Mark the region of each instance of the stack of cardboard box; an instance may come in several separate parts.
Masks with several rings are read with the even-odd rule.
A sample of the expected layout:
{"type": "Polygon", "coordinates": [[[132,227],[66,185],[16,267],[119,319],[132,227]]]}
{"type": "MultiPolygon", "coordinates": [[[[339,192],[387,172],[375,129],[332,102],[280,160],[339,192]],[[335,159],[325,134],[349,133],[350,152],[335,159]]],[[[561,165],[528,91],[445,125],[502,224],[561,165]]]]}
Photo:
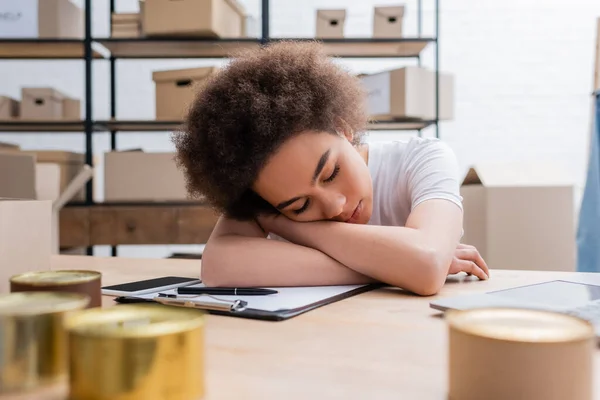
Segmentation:
{"type": "Polygon", "coordinates": [[[46,190],[54,184],[58,189],[61,185],[61,166],[51,163],[36,163],[36,156],[30,152],[21,152],[18,145],[2,144],[0,148],[0,266],[0,293],[6,293],[8,278],[15,274],[28,271],[49,269],[51,254],[59,252],[59,213],[64,204],[91,179],[92,171],[90,167],[84,165],[75,177],[64,190],[46,190]]]}
{"type": "Polygon", "coordinates": [[[16,119],[29,120],[65,120],[74,121],[81,120],[81,109],[80,100],[75,98],[70,97],[58,90],[50,87],[24,87],[21,91],[21,101],[8,96],[0,96],[0,120],[12,120],[16,119]]]}
{"type": "Polygon", "coordinates": [[[111,17],[111,37],[116,38],[132,38],[141,37],[142,35],[141,17],[140,13],[113,13],[111,17]]]}

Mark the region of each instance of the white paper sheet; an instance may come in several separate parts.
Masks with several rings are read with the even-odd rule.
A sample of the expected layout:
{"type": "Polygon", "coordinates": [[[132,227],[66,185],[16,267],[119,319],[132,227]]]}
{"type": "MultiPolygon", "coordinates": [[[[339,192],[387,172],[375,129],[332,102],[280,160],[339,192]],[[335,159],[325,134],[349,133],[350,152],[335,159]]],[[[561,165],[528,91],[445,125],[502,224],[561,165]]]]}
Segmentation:
{"type": "MultiPolygon", "coordinates": [[[[282,310],[290,310],[300,308],[344,293],[366,285],[344,285],[340,286],[297,287],[274,287],[269,289],[277,290],[278,294],[259,296],[212,296],[202,295],[198,296],[188,295],[178,295],[178,297],[192,301],[197,300],[206,303],[222,304],[219,299],[228,301],[243,300],[248,303],[247,308],[272,312],[282,310]]],[[[151,299],[157,297],[159,292],[135,296],[138,297],[151,299]]],[[[174,289],[160,292],[166,294],[177,294],[177,290],[174,289]]],[[[203,284],[185,286],[188,287],[203,287],[203,284]]]]}

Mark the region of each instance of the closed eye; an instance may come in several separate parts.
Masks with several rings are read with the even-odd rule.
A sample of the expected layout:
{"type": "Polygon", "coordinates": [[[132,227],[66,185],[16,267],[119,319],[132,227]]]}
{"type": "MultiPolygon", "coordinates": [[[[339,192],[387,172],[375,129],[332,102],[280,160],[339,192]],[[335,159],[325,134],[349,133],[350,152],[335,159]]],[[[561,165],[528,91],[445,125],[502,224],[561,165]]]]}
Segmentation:
{"type": "Polygon", "coordinates": [[[339,164],[336,164],[336,165],[331,175],[323,181],[327,183],[332,181],[335,179],[339,172],[340,168],[339,164]]]}
{"type": "Polygon", "coordinates": [[[297,215],[298,215],[304,212],[308,207],[310,202],[311,201],[307,199],[306,201],[301,208],[292,211],[296,214],[297,215]]]}

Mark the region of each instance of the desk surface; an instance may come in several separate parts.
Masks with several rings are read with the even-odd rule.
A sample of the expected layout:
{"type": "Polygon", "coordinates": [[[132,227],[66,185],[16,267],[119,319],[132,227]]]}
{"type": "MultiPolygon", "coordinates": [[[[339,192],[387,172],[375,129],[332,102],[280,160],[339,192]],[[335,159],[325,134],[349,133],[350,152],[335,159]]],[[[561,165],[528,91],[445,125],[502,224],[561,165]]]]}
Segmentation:
{"type": "MultiPolygon", "coordinates": [[[[283,322],[270,322],[208,315],[207,320],[206,347],[207,399],[308,399],[313,398],[342,399],[446,399],[447,377],[447,327],[438,312],[429,308],[431,298],[418,297],[394,288],[385,288],[356,296],[315,310],[283,322]]],[[[193,260],[133,259],[72,256],[54,256],[52,269],[93,269],[103,272],[103,285],[167,275],[199,277],[200,262],[193,260]]],[[[465,277],[451,277],[439,295],[444,296],[480,292],[555,279],[581,279],[585,274],[549,272],[493,270],[489,281],[481,281],[465,277]]],[[[65,387],[56,387],[32,394],[13,396],[9,399],[65,400],[65,387]]],[[[600,371],[596,370],[596,398],[600,399],[600,371]]],[[[104,305],[113,305],[112,297],[104,297],[104,305]]],[[[593,279],[600,285],[600,275],[593,279]]],[[[599,351],[595,361],[600,360],[599,351]]]]}

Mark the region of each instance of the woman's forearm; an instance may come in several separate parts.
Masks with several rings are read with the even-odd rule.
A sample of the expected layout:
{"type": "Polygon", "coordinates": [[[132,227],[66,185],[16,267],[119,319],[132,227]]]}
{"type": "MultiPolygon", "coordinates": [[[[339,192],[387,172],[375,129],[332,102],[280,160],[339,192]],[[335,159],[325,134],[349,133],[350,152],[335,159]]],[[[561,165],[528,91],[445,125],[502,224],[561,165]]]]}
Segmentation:
{"type": "Polygon", "coordinates": [[[446,257],[450,263],[451,255],[442,258],[429,244],[424,233],[418,230],[404,227],[395,227],[351,224],[327,221],[323,222],[293,224],[284,236],[293,242],[319,250],[359,273],[369,276],[377,280],[421,294],[435,294],[443,284],[448,271],[443,270],[441,263],[446,257]]]}
{"type": "Polygon", "coordinates": [[[262,238],[237,235],[224,235],[210,241],[204,250],[202,264],[202,280],[206,285],[215,286],[310,286],[373,283],[374,279],[368,277],[347,267],[338,261],[315,249],[295,244],[262,238]]]}

